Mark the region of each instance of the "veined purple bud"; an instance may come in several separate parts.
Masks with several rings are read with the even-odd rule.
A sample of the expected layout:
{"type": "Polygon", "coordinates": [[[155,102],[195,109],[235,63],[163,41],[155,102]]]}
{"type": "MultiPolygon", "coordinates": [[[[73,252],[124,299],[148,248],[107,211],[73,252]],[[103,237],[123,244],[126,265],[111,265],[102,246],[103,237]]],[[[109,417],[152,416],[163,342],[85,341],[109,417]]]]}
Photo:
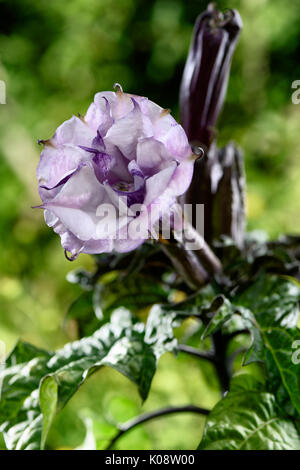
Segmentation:
{"type": "Polygon", "coordinates": [[[45,209],[45,221],[61,238],[62,246],[70,253],[72,260],[81,252],[93,254],[113,251],[124,252],[133,250],[148,238],[148,233],[164,212],[168,211],[175,202],[177,197],[186,191],[191,181],[193,170],[192,152],[184,130],[166,110],[144,97],[124,93],[118,84],[117,92],[98,92],[84,117],[73,117],[59,126],[53,138],[41,142],[45,145],[37,170],[39,192],[43,203],[40,207],[45,209]]]}
{"type": "Polygon", "coordinates": [[[243,247],[245,230],[245,202],[246,182],[244,170],[243,154],[240,149],[236,147],[233,143],[230,143],[218,151],[218,160],[220,167],[220,177],[214,198],[213,205],[212,229],[214,238],[218,238],[222,235],[229,235],[241,249],[243,247]]]}
{"type": "Polygon", "coordinates": [[[190,222],[195,223],[195,210],[196,204],[204,204],[204,238],[208,244],[222,235],[227,235],[231,237],[239,247],[243,247],[245,227],[245,201],[246,183],[244,171],[243,155],[240,149],[236,147],[232,142],[218,150],[215,144],[211,145],[207,156],[195,162],[194,174],[191,185],[186,193],[183,197],[183,203],[192,204],[194,210],[190,222]]]}
{"type": "Polygon", "coordinates": [[[209,147],[215,135],[215,127],[226,93],[232,57],[242,25],[241,17],[236,10],[229,10],[224,15],[218,11],[212,2],[206,10],[197,19],[194,30],[194,36],[190,48],[182,79],[180,94],[181,122],[190,141],[209,147]]]}

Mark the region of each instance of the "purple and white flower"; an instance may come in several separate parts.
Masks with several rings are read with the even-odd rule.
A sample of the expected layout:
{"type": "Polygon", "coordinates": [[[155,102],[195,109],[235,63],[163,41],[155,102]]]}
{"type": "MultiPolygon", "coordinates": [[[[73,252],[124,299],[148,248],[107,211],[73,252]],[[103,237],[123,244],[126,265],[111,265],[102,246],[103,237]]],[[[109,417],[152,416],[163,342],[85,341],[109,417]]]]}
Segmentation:
{"type": "Polygon", "coordinates": [[[126,252],[134,249],[145,240],[152,225],[171,208],[177,197],[186,191],[191,181],[193,170],[192,153],[184,130],[166,110],[144,97],[124,93],[119,85],[116,92],[101,92],[96,94],[93,102],[84,117],[73,117],[58,127],[53,138],[43,142],[44,146],[37,170],[37,175],[42,203],[41,208],[45,209],[45,222],[60,235],[63,248],[74,258],[80,253],[126,252]],[[131,236],[131,226],[137,227],[137,222],[142,228],[140,237],[131,236]],[[104,214],[106,207],[112,207],[113,211],[104,214]],[[111,219],[116,215],[117,225],[111,219]]]}

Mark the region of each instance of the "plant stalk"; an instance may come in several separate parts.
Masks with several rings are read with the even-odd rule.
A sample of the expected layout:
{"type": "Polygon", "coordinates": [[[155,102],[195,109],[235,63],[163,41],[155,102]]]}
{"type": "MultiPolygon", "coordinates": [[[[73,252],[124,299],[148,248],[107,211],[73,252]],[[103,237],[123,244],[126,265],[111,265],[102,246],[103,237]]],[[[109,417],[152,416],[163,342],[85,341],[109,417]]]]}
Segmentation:
{"type": "Polygon", "coordinates": [[[148,421],[161,417],[172,414],[184,412],[184,413],[189,412],[193,413],[197,413],[205,416],[209,414],[210,410],[198,407],[194,405],[185,405],[187,406],[169,407],[163,408],[152,412],[146,413],[130,420],[122,425],[121,425],[119,430],[115,437],[111,440],[106,450],[110,450],[114,445],[119,438],[127,432],[131,430],[137,426],[148,421]]]}

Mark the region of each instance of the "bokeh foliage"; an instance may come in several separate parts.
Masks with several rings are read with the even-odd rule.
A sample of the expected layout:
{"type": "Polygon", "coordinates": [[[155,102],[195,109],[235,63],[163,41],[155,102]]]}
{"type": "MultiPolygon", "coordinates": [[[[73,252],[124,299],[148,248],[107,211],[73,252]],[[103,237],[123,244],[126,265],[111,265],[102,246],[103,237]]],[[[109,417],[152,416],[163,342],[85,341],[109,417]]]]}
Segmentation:
{"type": "MultiPolygon", "coordinates": [[[[61,323],[69,305],[79,294],[78,288],[65,280],[66,273],[75,266],[91,267],[93,263],[90,257],[83,255],[72,266],[64,258],[58,237],[44,225],[42,212],[30,208],[39,203],[35,173],[40,149],[36,143],[37,139],[51,136],[58,125],[74,113],[84,113],[95,92],[112,88],[114,82],[119,81],[126,91],[148,96],[173,112],[178,117],[178,90],[195,18],[207,6],[204,1],[160,0],[147,2],[140,0],[74,0],[70,2],[21,0],[0,1],[0,79],[7,83],[7,105],[0,105],[0,230],[2,246],[0,253],[0,336],[9,350],[19,336],[39,346],[52,349],[61,346],[74,332],[62,330],[61,323]]],[[[291,103],[291,82],[300,78],[300,13],[298,1],[270,0],[224,0],[216,2],[219,8],[238,8],[244,21],[244,29],[234,58],[226,103],[219,124],[219,145],[233,139],[244,148],[248,181],[248,229],[266,229],[272,237],[283,232],[299,232],[300,193],[299,134],[300,107],[291,103]]],[[[81,442],[84,432],[83,420],[73,410],[87,409],[87,415],[96,415],[99,421],[107,414],[110,406],[117,408],[118,419],[124,420],[142,409],[132,385],[112,371],[106,371],[93,378],[59,416],[50,441],[54,448],[61,445],[75,446],[81,442]],[[74,431],[66,437],[63,426],[74,431]],[[114,391],[122,389],[122,397],[114,391]]],[[[180,355],[178,361],[168,355],[162,359],[150,396],[143,409],[192,401],[201,406],[211,407],[219,397],[210,367],[180,355]],[[191,386],[181,383],[185,368],[189,368],[191,386]]],[[[139,428],[119,443],[124,449],[136,445],[146,448],[191,448],[192,435],[198,439],[202,418],[186,415],[167,419],[139,428]],[[178,427],[187,429],[186,435],[177,436],[178,427]]]]}

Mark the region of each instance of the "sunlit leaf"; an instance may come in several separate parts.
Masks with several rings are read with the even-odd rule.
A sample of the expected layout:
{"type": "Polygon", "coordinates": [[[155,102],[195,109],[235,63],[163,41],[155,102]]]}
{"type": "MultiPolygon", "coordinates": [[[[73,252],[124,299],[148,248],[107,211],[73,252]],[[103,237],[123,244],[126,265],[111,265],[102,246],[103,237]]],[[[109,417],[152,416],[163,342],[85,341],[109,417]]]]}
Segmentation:
{"type": "Polygon", "coordinates": [[[300,437],[293,421],[281,413],[273,394],[265,392],[264,386],[248,374],[245,374],[233,381],[231,389],[225,398],[218,403],[211,412],[207,419],[202,440],[199,447],[200,450],[300,450],[300,437]]]}
{"type": "Polygon", "coordinates": [[[91,336],[68,344],[54,353],[43,352],[37,349],[35,358],[33,348],[28,355],[28,346],[24,346],[25,360],[23,363],[21,357],[22,346],[18,343],[16,351],[13,351],[3,372],[3,384],[2,399],[0,403],[0,428],[4,433],[6,445],[10,449],[37,449],[43,446],[56,409],[60,410],[89,376],[103,366],[112,367],[130,379],[137,385],[142,399],[147,397],[155,370],[158,357],[166,351],[173,350],[176,346],[172,331],[173,319],[172,315],[166,317],[158,314],[155,321],[151,315],[146,326],[134,319],[128,310],[121,308],[112,313],[111,322],[104,325],[91,336]],[[12,360],[15,355],[19,361],[15,366],[12,360]]]}
{"type": "Polygon", "coordinates": [[[296,340],[300,340],[300,330],[296,327],[298,320],[300,291],[296,283],[284,278],[264,275],[234,300],[252,335],[252,345],[245,358],[245,362],[261,361],[265,364],[269,382],[269,389],[274,393],[281,403],[285,402],[289,398],[300,414],[300,364],[292,360],[293,352],[293,344],[296,340]]]}

